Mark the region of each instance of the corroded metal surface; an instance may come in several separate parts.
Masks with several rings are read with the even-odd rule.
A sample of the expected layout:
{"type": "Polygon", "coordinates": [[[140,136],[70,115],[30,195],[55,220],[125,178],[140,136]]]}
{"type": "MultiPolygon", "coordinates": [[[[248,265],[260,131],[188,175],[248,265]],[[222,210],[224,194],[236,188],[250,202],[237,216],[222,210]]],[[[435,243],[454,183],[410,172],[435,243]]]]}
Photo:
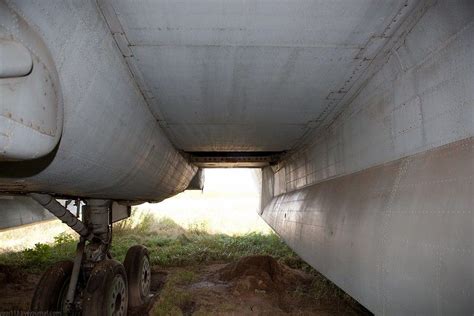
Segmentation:
{"type": "Polygon", "coordinates": [[[474,208],[474,138],[469,138],[442,147],[348,175],[329,180],[292,192],[275,197],[264,210],[262,216],[275,230],[301,257],[376,314],[401,315],[472,315],[474,311],[474,208]]]}

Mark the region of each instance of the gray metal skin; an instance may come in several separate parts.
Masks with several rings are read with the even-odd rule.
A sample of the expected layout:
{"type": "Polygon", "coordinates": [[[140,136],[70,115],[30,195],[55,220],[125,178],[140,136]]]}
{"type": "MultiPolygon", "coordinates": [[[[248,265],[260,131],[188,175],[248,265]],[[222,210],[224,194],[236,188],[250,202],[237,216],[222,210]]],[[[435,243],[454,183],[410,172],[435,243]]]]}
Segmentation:
{"type": "Polygon", "coordinates": [[[283,0],[278,2],[265,0],[246,1],[242,0],[217,2],[213,0],[187,1],[145,0],[140,1],[118,0],[98,0],[99,5],[117,42],[149,104],[164,130],[176,147],[186,151],[281,151],[291,149],[306,132],[316,126],[329,107],[334,106],[364,71],[375,55],[401,23],[421,1],[403,0],[283,0]]]}
{"type": "Polygon", "coordinates": [[[472,315],[474,311],[474,185],[474,1],[427,1],[407,19],[393,35],[391,43],[373,60],[354,91],[349,91],[338,106],[334,107],[320,126],[304,137],[303,141],[276,165],[263,170],[262,191],[263,217],[300,256],[377,315],[472,315]]]}
{"type": "Polygon", "coordinates": [[[10,196],[2,195],[0,198],[0,230],[11,228],[34,223],[41,221],[51,220],[55,218],[53,215],[39,204],[30,198],[25,196],[10,196]]]}
{"type": "MultiPolygon", "coordinates": [[[[17,192],[39,191],[65,196],[141,201],[151,200],[158,201],[184,190],[198,169],[189,164],[168,140],[147,105],[103,17],[94,2],[82,1],[10,1],[0,4],[1,15],[10,17],[0,20],[0,27],[11,30],[15,39],[23,36],[22,29],[17,28],[18,21],[24,21],[39,34],[48,49],[58,73],[64,113],[63,131],[59,144],[49,153],[40,158],[15,162],[0,162],[0,191],[17,192]]],[[[10,117],[1,116],[2,120],[11,121],[10,117]]],[[[33,70],[41,65],[34,61],[33,70]]],[[[12,79],[0,78],[1,83],[12,79]]],[[[5,101],[3,93],[0,100],[5,101]]],[[[0,130],[5,127],[3,121],[0,130]]]]}
{"type": "MultiPolygon", "coordinates": [[[[58,74],[64,112],[62,135],[57,147],[47,155],[34,160],[0,163],[0,191],[26,192],[38,191],[70,196],[128,200],[159,200],[185,189],[197,170],[177,151],[289,151],[279,162],[263,171],[262,192],[263,217],[306,260],[376,314],[473,314],[472,256],[474,208],[472,138],[474,134],[474,2],[469,0],[315,1],[205,1],[18,1],[2,5],[2,13],[19,13],[44,41],[58,74]]],[[[8,73],[22,74],[21,66],[8,73]]]]}
{"type": "Polygon", "coordinates": [[[416,155],[316,184],[308,187],[275,197],[263,211],[262,217],[301,257],[374,313],[378,315],[473,315],[474,308],[474,138],[469,138],[416,155]]]}
{"type": "Polygon", "coordinates": [[[63,116],[63,103],[59,80],[55,65],[47,47],[37,32],[23,19],[12,13],[4,3],[0,2],[0,161],[5,160],[17,161],[34,159],[48,154],[56,147],[62,134],[63,116]]]}
{"type": "Polygon", "coordinates": [[[331,114],[290,153],[275,168],[275,195],[291,191],[338,176],[352,173],[473,136],[474,132],[474,32],[474,1],[427,1],[406,20],[394,34],[391,41],[372,62],[354,89],[350,90],[338,106],[331,108],[331,114]]]}

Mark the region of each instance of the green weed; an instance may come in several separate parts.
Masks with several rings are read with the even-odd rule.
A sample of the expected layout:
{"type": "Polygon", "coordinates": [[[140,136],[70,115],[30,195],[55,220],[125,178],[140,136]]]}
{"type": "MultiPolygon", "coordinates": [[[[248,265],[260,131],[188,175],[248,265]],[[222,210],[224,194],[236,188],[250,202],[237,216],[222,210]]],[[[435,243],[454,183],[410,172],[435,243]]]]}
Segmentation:
{"type": "Polygon", "coordinates": [[[194,304],[192,294],[181,288],[180,285],[186,285],[192,283],[196,279],[196,275],[193,271],[183,270],[175,273],[171,274],[160,294],[160,298],[158,303],[154,305],[153,314],[157,316],[179,315],[183,315],[183,311],[190,308],[194,304]]]}
{"type": "MultiPolygon", "coordinates": [[[[325,299],[338,298],[347,299],[347,295],[331,282],[318,273],[305,263],[275,234],[251,233],[239,236],[232,236],[221,234],[208,234],[205,224],[197,223],[185,230],[169,218],[155,219],[152,215],[146,214],[137,219],[128,219],[115,224],[113,228],[113,240],[111,251],[114,258],[122,262],[127,251],[133,245],[142,244],[149,248],[151,264],[166,267],[181,267],[220,262],[231,262],[248,255],[271,255],[292,268],[303,269],[315,276],[309,290],[304,291],[306,295],[316,299],[325,299]]],[[[0,254],[0,264],[19,267],[32,272],[41,272],[54,262],[73,258],[78,237],[64,233],[54,237],[54,244],[37,244],[33,247],[22,251],[0,254]]],[[[183,271],[173,276],[164,291],[163,298],[164,304],[160,303],[155,315],[167,315],[180,314],[179,306],[187,305],[191,299],[186,293],[173,288],[172,284],[188,284],[195,281],[196,275],[191,271],[183,271]]],[[[301,294],[296,290],[295,295],[301,294]]]]}
{"type": "Polygon", "coordinates": [[[64,239],[64,236],[58,236],[53,245],[37,243],[33,248],[29,248],[19,252],[13,252],[0,254],[0,264],[12,266],[17,266],[31,272],[40,272],[44,270],[53,263],[58,261],[72,259],[76,248],[76,241],[71,238],[64,239]]]}
{"type": "MultiPolygon", "coordinates": [[[[213,235],[206,232],[206,226],[202,223],[198,223],[186,231],[172,220],[167,218],[156,220],[152,215],[146,214],[138,219],[128,219],[114,224],[111,252],[116,259],[122,261],[130,247],[137,244],[143,244],[149,248],[152,264],[164,266],[181,266],[214,262],[228,262],[244,256],[258,254],[266,254],[274,256],[292,267],[300,267],[304,263],[274,234],[252,233],[240,236],[230,236],[222,234],[213,235]]],[[[73,258],[78,237],[64,233],[54,237],[54,244],[37,244],[33,247],[19,252],[13,252],[0,254],[0,264],[6,264],[25,268],[31,271],[42,271],[49,265],[57,261],[73,258]]]]}

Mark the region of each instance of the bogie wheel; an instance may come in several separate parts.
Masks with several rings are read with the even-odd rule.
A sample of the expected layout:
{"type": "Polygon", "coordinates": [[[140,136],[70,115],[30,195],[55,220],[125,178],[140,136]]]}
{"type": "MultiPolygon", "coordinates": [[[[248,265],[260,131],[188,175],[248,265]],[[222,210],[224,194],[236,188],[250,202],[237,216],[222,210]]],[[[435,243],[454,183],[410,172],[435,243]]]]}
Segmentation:
{"type": "Polygon", "coordinates": [[[129,302],[130,306],[135,307],[139,306],[147,302],[150,296],[151,274],[151,269],[148,249],[141,245],[135,245],[128,249],[124,262],[124,265],[126,270],[129,284],[129,302]]]}
{"type": "Polygon", "coordinates": [[[127,278],[124,266],[116,260],[107,259],[100,262],[93,268],[85,290],[83,305],[83,315],[94,316],[110,315],[119,316],[126,315],[128,306],[128,287],[127,278]]]}
{"type": "Polygon", "coordinates": [[[73,267],[73,261],[60,261],[51,266],[42,276],[35,290],[31,304],[31,311],[38,312],[65,312],[65,302],[73,267]]]}

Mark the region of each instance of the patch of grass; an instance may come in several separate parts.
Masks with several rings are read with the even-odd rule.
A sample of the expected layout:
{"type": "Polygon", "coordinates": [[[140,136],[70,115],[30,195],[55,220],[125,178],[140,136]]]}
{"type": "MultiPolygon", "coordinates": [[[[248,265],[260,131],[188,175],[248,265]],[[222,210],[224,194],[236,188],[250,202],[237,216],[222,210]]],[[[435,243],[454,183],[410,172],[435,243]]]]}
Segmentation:
{"type": "MultiPolygon", "coordinates": [[[[256,254],[268,254],[279,258],[292,257],[292,253],[283,242],[282,243],[276,235],[265,235],[253,233],[241,236],[211,235],[204,233],[191,232],[174,239],[158,240],[161,242],[160,249],[152,255],[151,259],[152,263],[164,266],[181,266],[213,262],[228,262],[244,256],[256,254]]],[[[152,238],[143,241],[145,245],[151,243],[148,247],[154,247],[153,242],[156,241],[152,238]]]]}
{"type": "MultiPolygon", "coordinates": [[[[181,267],[220,262],[230,262],[249,255],[271,255],[281,262],[293,268],[301,269],[315,276],[309,289],[302,291],[296,290],[294,295],[302,295],[316,299],[351,299],[348,295],[304,262],[274,233],[270,234],[253,233],[237,236],[231,236],[223,234],[208,234],[205,223],[197,223],[186,230],[167,217],[158,220],[151,215],[146,214],[136,218],[128,219],[115,224],[113,228],[113,241],[111,251],[114,258],[122,262],[127,251],[133,245],[142,244],[149,248],[151,264],[166,267],[181,267]]],[[[33,247],[19,252],[6,253],[0,254],[0,264],[19,267],[31,272],[41,272],[54,262],[73,258],[76,247],[77,237],[64,233],[55,237],[53,244],[37,244],[33,247]]],[[[191,299],[186,293],[174,288],[172,284],[190,284],[197,278],[193,271],[182,271],[173,276],[168,282],[162,295],[164,303],[158,304],[159,308],[156,312],[157,315],[168,315],[181,314],[180,306],[184,306],[189,303],[191,299]]]]}
{"type": "Polygon", "coordinates": [[[308,299],[313,299],[319,301],[344,301],[356,304],[358,303],[355,300],[343,291],[332,282],[326,278],[321,274],[313,269],[309,273],[313,276],[310,286],[298,287],[294,290],[292,294],[297,297],[308,299]]]}
{"type": "MultiPolygon", "coordinates": [[[[151,263],[163,266],[181,266],[217,262],[228,262],[244,256],[258,254],[266,254],[274,256],[290,266],[297,268],[305,264],[280,240],[276,234],[270,234],[252,233],[240,236],[230,236],[222,234],[213,235],[206,232],[206,227],[204,223],[198,223],[186,231],[168,217],[157,220],[151,215],[145,214],[137,218],[131,218],[114,224],[111,253],[118,261],[123,261],[127,251],[132,245],[143,244],[151,250],[151,263]]],[[[0,254],[0,264],[19,266],[33,272],[43,270],[54,262],[73,258],[76,247],[77,237],[69,234],[56,235],[54,244],[36,244],[34,248],[29,248],[19,252],[13,252],[0,254]]]]}
{"type": "Polygon", "coordinates": [[[132,216],[126,219],[113,224],[114,231],[114,236],[126,235],[131,233],[136,234],[143,234],[149,232],[151,229],[152,225],[156,223],[156,220],[152,214],[148,213],[141,213],[136,216],[132,216]]]}
{"type": "Polygon", "coordinates": [[[53,244],[46,244],[38,243],[32,248],[28,248],[20,252],[12,252],[0,254],[0,264],[12,266],[17,266],[32,272],[40,272],[46,269],[50,265],[55,262],[63,260],[72,259],[75,252],[77,240],[74,236],[64,233],[54,237],[55,241],[53,244]]]}
{"type": "Polygon", "coordinates": [[[333,299],[337,298],[342,299],[346,298],[347,294],[340,290],[336,285],[319,273],[315,273],[314,277],[309,290],[308,294],[312,297],[319,300],[324,299],[333,299]]]}
{"type": "Polygon", "coordinates": [[[197,278],[197,276],[195,272],[187,270],[183,270],[174,274],[173,276],[175,283],[179,284],[186,285],[193,283],[197,278]]]}
{"type": "Polygon", "coordinates": [[[164,287],[160,293],[160,297],[158,303],[154,305],[153,314],[157,316],[179,315],[183,315],[183,311],[193,307],[194,304],[192,294],[184,289],[180,288],[180,285],[186,285],[191,283],[195,280],[196,276],[194,272],[186,270],[178,271],[170,275],[164,287]]]}
{"type": "Polygon", "coordinates": [[[168,218],[155,219],[149,215],[145,215],[141,222],[133,224],[132,220],[125,220],[118,225],[114,226],[114,239],[111,251],[113,256],[122,261],[129,247],[136,244],[142,244],[152,250],[150,254],[152,264],[163,266],[184,266],[214,262],[228,262],[248,255],[263,254],[272,255],[291,267],[300,268],[308,266],[296,256],[276,234],[251,233],[239,236],[231,236],[223,234],[209,234],[205,223],[195,223],[187,231],[168,218]]]}
{"type": "Polygon", "coordinates": [[[195,222],[188,225],[188,229],[187,229],[189,233],[198,234],[196,235],[203,234],[207,234],[209,231],[209,226],[207,222],[203,221],[197,221],[199,222],[195,222]]]}

